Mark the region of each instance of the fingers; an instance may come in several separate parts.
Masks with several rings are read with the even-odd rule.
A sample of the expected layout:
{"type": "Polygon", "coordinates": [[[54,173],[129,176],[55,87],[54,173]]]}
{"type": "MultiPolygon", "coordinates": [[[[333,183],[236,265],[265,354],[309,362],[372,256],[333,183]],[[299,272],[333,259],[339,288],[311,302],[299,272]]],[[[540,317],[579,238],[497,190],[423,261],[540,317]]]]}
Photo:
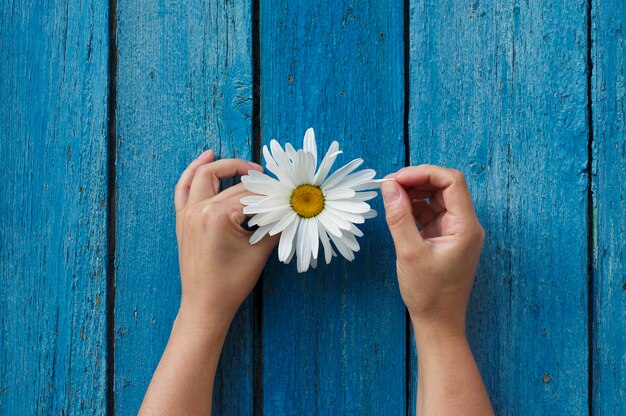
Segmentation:
{"type": "Polygon", "coordinates": [[[186,204],[188,199],[190,187],[196,171],[199,166],[208,163],[213,162],[215,156],[213,150],[207,150],[201,154],[198,158],[191,162],[183,172],[175,188],[175,207],[176,211],[180,211],[186,204]]]}
{"type": "MultiPolygon", "coordinates": [[[[245,235],[246,242],[253,233],[245,230],[241,225],[247,217],[243,212],[244,205],[240,203],[242,197],[249,195],[254,195],[253,193],[246,191],[242,184],[238,184],[220,193],[216,198],[210,201],[217,201],[218,197],[226,206],[233,222],[245,235]]],[[[268,234],[253,246],[269,254],[274,247],[278,244],[280,235],[271,236],[268,234]]]]}
{"type": "Polygon", "coordinates": [[[387,181],[382,184],[382,193],[386,215],[386,220],[392,236],[398,258],[402,258],[402,253],[406,253],[414,250],[416,245],[423,244],[423,239],[416,225],[411,202],[407,193],[401,185],[395,181],[387,181]]]}
{"type": "Polygon", "coordinates": [[[263,171],[260,165],[240,159],[223,159],[199,167],[196,171],[190,189],[187,203],[192,204],[215,196],[219,190],[219,180],[237,175],[245,175],[251,170],[263,171]]]}
{"type": "Polygon", "coordinates": [[[473,207],[471,197],[464,176],[460,171],[432,165],[422,165],[403,168],[392,175],[400,185],[420,191],[436,190],[433,200],[436,200],[442,208],[454,215],[458,215],[464,217],[475,217],[475,213],[473,207]]]}
{"type": "Polygon", "coordinates": [[[221,192],[215,196],[216,200],[225,200],[229,199],[234,196],[236,196],[240,199],[244,196],[240,194],[247,194],[254,195],[248,192],[245,188],[243,183],[239,183],[225,189],[221,192]]]}
{"type": "Polygon", "coordinates": [[[421,228],[425,227],[437,218],[437,214],[430,205],[429,203],[424,200],[415,200],[411,202],[414,217],[421,228]]]}

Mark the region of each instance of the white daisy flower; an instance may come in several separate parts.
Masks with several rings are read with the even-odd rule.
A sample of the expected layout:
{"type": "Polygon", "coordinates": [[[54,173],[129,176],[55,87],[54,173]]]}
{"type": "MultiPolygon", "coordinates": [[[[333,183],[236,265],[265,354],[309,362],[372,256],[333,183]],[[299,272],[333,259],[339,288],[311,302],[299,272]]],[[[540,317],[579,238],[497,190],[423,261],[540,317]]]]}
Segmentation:
{"type": "Polygon", "coordinates": [[[264,146],[263,151],[266,167],[276,178],[253,170],[241,178],[247,190],[258,195],[244,197],[240,202],[245,205],[244,214],[255,214],[249,221],[249,225],[258,227],[249,240],[254,245],[267,234],[274,235],[281,233],[278,249],[278,259],[287,265],[296,254],[298,272],[305,272],[311,266],[316,268],[320,243],[324,250],[324,257],[327,264],[336,256],[335,248],[347,259],[352,261],[360,247],[356,238],[364,235],[356,225],[376,216],[376,211],[366,202],[377,196],[377,192],[365,190],[379,187],[382,180],[373,180],[376,173],[373,169],[355,170],[363,163],[363,159],[355,159],[329,175],[336,158],[341,152],[337,141],[332,142],[325,156],[317,168],[317,148],[313,129],[309,127],[304,136],[303,149],[297,150],[288,142],[284,150],[277,141],[271,140],[270,149],[264,146]]]}

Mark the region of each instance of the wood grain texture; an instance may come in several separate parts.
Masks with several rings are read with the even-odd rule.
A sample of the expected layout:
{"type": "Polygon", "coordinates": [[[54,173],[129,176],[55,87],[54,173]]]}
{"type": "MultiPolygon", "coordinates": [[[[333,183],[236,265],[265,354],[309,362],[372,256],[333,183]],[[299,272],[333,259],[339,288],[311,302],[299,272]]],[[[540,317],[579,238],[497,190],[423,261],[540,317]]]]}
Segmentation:
{"type": "MultiPolygon", "coordinates": [[[[118,6],[117,151],[117,220],[115,334],[115,408],[120,415],[136,412],[167,341],[180,298],[180,287],[173,200],[174,187],[185,166],[204,149],[213,148],[220,158],[237,157],[251,159],[252,124],[251,2],[194,1],[177,3],[152,1],[139,2],[120,0],[118,6]]],[[[252,410],[252,371],[251,308],[247,302],[235,320],[224,348],[215,389],[214,414],[250,414],[252,410]]]]}
{"type": "Polygon", "coordinates": [[[411,164],[432,163],[457,168],[465,172],[478,214],[487,234],[470,308],[468,327],[470,339],[497,414],[586,414],[588,410],[587,261],[587,159],[587,2],[548,2],[533,0],[522,2],[477,1],[473,2],[411,0],[410,23],[410,110],[409,125],[411,164]]]}
{"type": "MultiPolygon", "coordinates": [[[[262,322],[262,405],[264,414],[281,415],[325,414],[396,415],[405,413],[405,311],[400,297],[395,274],[395,253],[383,217],[378,217],[364,225],[365,236],[360,239],[361,249],[353,263],[338,259],[305,274],[297,274],[294,264],[285,266],[273,258],[263,277],[262,322]]],[[[311,2],[303,1],[260,2],[260,23],[261,133],[264,145],[275,139],[301,147],[304,131],[311,126],[315,129],[319,148],[326,148],[337,139],[344,151],[338,164],[360,156],[382,176],[404,166],[403,123],[404,112],[403,11],[402,2],[311,2]]],[[[381,200],[376,200],[374,206],[382,213],[381,200]]]]}
{"type": "Polygon", "coordinates": [[[107,53],[108,49],[107,10],[103,2],[70,0],[36,5],[19,2],[4,3],[0,13],[0,185],[0,414],[104,414],[106,407],[106,217],[107,53]]]}
{"type": "Polygon", "coordinates": [[[592,53],[593,69],[592,88],[594,145],[593,150],[594,160],[593,173],[594,209],[593,213],[595,232],[593,240],[594,268],[594,321],[593,356],[594,360],[593,385],[593,413],[600,415],[626,414],[626,252],[624,241],[626,230],[626,110],[624,102],[626,98],[625,76],[626,62],[626,39],[623,32],[626,28],[626,6],[623,1],[602,1],[592,3],[592,53]]]}

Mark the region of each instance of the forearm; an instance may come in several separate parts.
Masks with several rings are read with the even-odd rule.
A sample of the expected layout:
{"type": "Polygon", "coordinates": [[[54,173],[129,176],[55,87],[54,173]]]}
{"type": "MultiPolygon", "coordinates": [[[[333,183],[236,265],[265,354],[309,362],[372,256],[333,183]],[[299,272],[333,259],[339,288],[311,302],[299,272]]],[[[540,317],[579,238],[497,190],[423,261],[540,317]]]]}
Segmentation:
{"type": "Polygon", "coordinates": [[[488,395],[465,335],[463,328],[451,330],[414,323],[416,345],[418,356],[418,369],[417,416],[430,415],[493,415],[488,395]]]}
{"type": "Polygon", "coordinates": [[[210,414],[211,410],[214,378],[222,347],[230,322],[223,322],[199,321],[181,307],[173,326],[169,341],[153,377],[139,412],[140,415],[185,415],[210,414]]]}

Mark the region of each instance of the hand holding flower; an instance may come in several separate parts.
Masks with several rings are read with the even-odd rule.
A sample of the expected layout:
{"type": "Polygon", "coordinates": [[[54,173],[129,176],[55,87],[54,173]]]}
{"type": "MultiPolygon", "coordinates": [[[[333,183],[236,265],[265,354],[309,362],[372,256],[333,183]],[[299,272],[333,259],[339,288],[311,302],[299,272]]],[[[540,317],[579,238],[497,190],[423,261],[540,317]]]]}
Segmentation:
{"type": "Polygon", "coordinates": [[[182,288],[181,306],[173,327],[167,346],[150,384],[139,414],[210,414],[214,377],[222,347],[231,321],[239,307],[254,287],[271,251],[278,239],[270,236],[254,246],[247,243],[252,233],[243,229],[240,224],[244,221],[243,207],[239,200],[249,194],[240,183],[219,193],[220,179],[262,170],[259,165],[238,159],[225,159],[214,162],[214,153],[208,150],[190,164],[183,173],[176,187],[175,195],[176,217],[176,233],[178,238],[182,288]]]}
{"type": "Polygon", "coordinates": [[[252,233],[243,229],[241,225],[245,219],[240,199],[250,194],[240,183],[219,193],[220,179],[246,174],[250,171],[263,171],[259,165],[239,159],[225,159],[213,162],[213,151],[207,151],[191,164],[182,175],[175,191],[176,219],[176,230],[178,240],[182,287],[181,309],[191,312],[198,317],[203,318],[209,315],[229,323],[239,307],[254,287],[271,251],[277,242],[277,238],[266,238],[255,246],[247,243],[252,233]]]}

